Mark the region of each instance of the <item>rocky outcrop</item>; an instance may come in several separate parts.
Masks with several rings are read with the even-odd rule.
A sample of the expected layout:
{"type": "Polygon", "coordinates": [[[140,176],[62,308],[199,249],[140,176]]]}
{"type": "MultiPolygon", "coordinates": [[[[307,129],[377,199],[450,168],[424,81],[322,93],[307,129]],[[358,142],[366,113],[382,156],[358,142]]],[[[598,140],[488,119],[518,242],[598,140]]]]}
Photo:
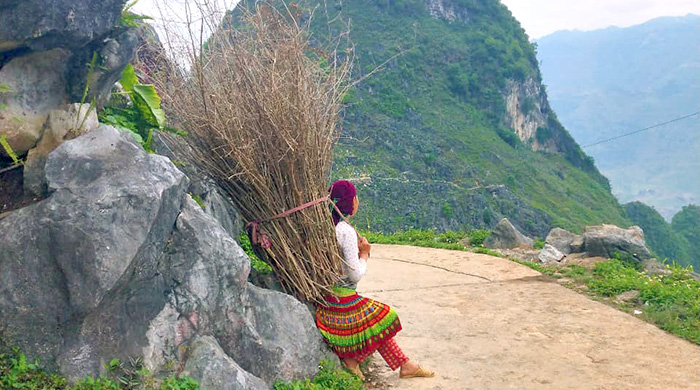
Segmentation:
{"type": "Polygon", "coordinates": [[[616,254],[632,256],[641,262],[654,257],[646,246],[642,229],[636,226],[625,229],[612,225],[587,226],[582,235],[577,235],[560,228],[552,229],[545,240],[546,244],[544,249],[539,256],[539,260],[544,263],[555,260],[560,262],[567,254],[578,254],[582,253],[590,257],[596,257],[611,258],[616,254]]]}
{"type": "Polygon", "coordinates": [[[315,375],[319,359],[329,356],[306,306],[286,294],[258,289],[247,282],[250,260],[222,226],[187,195],[188,179],[165,157],[146,153],[130,136],[102,125],[97,130],[62,144],[47,158],[46,173],[50,196],[39,203],[17,210],[0,220],[0,339],[8,346],[19,346],[32,358],[39,357],[48,369],[57,369],[72,380],[89,375],[99,375],[109,359],[142,356],[144,365],[154,372],[172,362],[184,366],[205,388],[262,388],[261,382],[269,386],[277,379],[287,380],[315,375]]]}
{"type": "Polygon", "coordinates": [[[49,154],[65,141],[94,130],[99,126],[96,111],[88,104],[82,104],[76,103],[62,108],[50,111],[43,130],[43,135],[37,146],[29,151],[24,166],[24,179],[23,183],[25,192],[36,195],[43,195],[47,189],[44,167],[49,154]]]}
{"type": "Polygon", "coordinates": [[[561,252],[555,247],[549,244],[545,244],[544,248],[541,251],[538,256],[538,260],[543,263],[559,262],[567,256],[561,252]]]}
{"type": "Polygon", "coordinates": [[[484,242],[484,246],[494,249],[509,249],[523,247],[527,247],[532,248],[533,240],[525,236],[513,226],[507,218],[503,218],[494,229],[492,233],[484,242]]]}
{"type": "Polygon", "coordinates": [[[590,226],[585,228],[583,236],[583,250],[591,256],[613,257],[614,253],[628,254],[640,260],[648,259],[653,257],[645,243],[643,230],[637,226],[633,226],[627,229],[623,229],[617,226],[604,224],[599,226],[590,226]]]}
{"type": "Polygon", "coordinates": [[[195,337],[188,345],[188,351],[187,361],[183,375],[189,376],[195,378],[199,378],[199,384],[202,389],[233,390],[265,390],[270,389],[268,385],[260,379],[247,372],[243,369],[223,351],[216,340],[210,336],[204,336],[202,337],[195,337]]]}
{"type": "Polygon", "coordinates": [[[0,69],[0,83],[10,89],[8,93],[0,93],[0,104],[3,108],[0,112],[0,134],[5,134],[9,143],[17,154],[22,155],[35,146],[43,133],[43,126],[50,111],[70,101],[66,92],[66,78],[67,66],[71,53],[64,49],[54,49],[44,52],[35,53],[15,58],[0,69]]]}
{"type": "Polygon", "coordinates": [[[530,144],[533,150],[538,150],[557,151],[556,145],[543,138],[541,133],[539,139],[537,135],[538,129],[543,129],[547,128],[547,117],[545,113],[548,109],[546,98],[542,99],[542,93],[540,84],[534,78],[530,77],[523,82],[518,82],[511,80],[507,82],[505,98],[506,106],[506,123],[524,143],[530,144]]]}
{"type": "Polygon", "coordinates": [[[23,155],[37,144],[43,133],[44,123],[50,111],[64,104],[81,101],[88,81],[87,101],[105,102],[114,84],[124,67],[133,56],[139,37],[134,30],[118,26],[125,0],[83,1],[60,0],[48,2],[36,0],[11,1],[0,6],[0,84],[10,89],[0,93],[0,134],[5,134],[9,143],[17,154],[23,155]],[[87,64],[91,62],[94,54],[96,61],[89,78],[87,64]]]}
{"type": "Polygon", "coordinates": [[[466,8],[454,3],[452,0],[426,0],[426,6],[431,16],[449,21],[454,21],[467,22],[469,15],[466,8]]]}
{"type": "Polygon", "coordinates": [[[560,228],[555,228],[550,231],[545,240],[545,243],[550,245],[554,247],[559,251],[564,254],[568,254],[572,253],[572,244],[576,238],[576,234],[570,232],[560,228]]]}

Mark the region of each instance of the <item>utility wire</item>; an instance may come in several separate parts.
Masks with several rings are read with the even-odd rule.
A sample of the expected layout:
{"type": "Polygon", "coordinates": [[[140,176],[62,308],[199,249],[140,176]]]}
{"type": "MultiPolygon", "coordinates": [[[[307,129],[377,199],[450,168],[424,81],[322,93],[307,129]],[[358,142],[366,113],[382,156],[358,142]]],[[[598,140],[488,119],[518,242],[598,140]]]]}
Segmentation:
{"type": "Polygon", "coordinates": [[[700,110],[691,114],[681,117],[676,118],[662,123],[657,124],[641,129],[628,133],[627,133],[607,139],[602,140],[582,147],[582,148],[586,148],[608,142],[624,137],[635,134],[655,128],[686,119],[700,114],[700,110]]]}

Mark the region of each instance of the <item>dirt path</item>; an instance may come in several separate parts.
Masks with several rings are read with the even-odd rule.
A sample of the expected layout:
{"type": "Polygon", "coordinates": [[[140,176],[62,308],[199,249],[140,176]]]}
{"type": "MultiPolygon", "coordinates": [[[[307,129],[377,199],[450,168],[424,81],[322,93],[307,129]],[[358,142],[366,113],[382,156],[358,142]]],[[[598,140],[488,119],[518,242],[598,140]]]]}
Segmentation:
{"type": "Polygon", "coordinates": [[[403,246],[373,245],[369,271],[358,287],[359,293],[392,305],[400,315],[404,329],[396,338],[408,356],[437,371],[437,378],[400,380],[397,373],[390,371],[377,353],[369,366],[370,375],[380,382],[375,388],[459,390],[464,389],[603,389],[614,390],[629,389],[700,390],[700,347],[665,332],[630,315],[611,308],[550,281],[531,269],[503,259],[473,253],[403,246]]]}

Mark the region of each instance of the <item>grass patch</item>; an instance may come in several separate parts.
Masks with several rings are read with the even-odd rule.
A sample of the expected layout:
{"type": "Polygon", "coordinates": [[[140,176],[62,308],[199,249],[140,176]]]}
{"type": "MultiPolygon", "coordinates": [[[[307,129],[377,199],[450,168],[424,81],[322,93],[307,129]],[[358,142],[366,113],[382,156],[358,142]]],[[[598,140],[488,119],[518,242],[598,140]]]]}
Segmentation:
{"type": "Polygon", "coordinates": [[[106,366],[111,377],[102,377],[96,378],[88,377],[79,381],[74,385],[69,385],[66,379],[62,376],[45,372],[41,367],[39,361],[29,362],[26,357],[18,348],[14,348],[10,354],[0,354],[0,389],[30,389],[53,390],[199,390],[199,385],[191,377],[167,377],[160,381],[156,380],[146,368],[142,367],[140,363],[133,365],[126,366],[117,359],[113,359],[106,366]]]}
{"type": "Polygon", "coordinates": [[[600,300],[628,313],[637,310],[642,312],[640,318],[693,343],[700,345],[700,282],[691,277],[692,267],[683,267],[676,264],[666,265],[666,274],[649,276],[638,263],[632,263],[619,257],[598,263],[591,269],[578,265],[569,265],[559,268],[548,267],[532,262],[513,260],[547,275],[557,278],[565,277],[571,279],[575,282],[566,286],[585,293],[596,300],[600,300]],[[627,291],[638,291],[640,295],[630,301],[620,302],[614,298],[627,291]]]}
{"type": "Polygon", "coordinates": [[[332,361],[325,360],[320,363],[320,369],[318,374],[313,379],[299,380],[287,383],[281,382],[277,382],[274,386],[273,390],[364,390],[365,388],[361,380],[357,377],[347,371],[338,368],[332,361]]]}
{"type": "MultiPolygon", "coordinates": [[[[487,249],[480,246],[483,242],[492,232],[488,230],[480,229],[470,231],[437,233],[434,229],[410,229],[406,231],[401,231],[389,234],[385,234],[381,232],[374,232],[366,230],[361,230],[360,234],[367,238],[372,243],[384,244],[407,245],[444,249],[465,251],[471,249],[465,243],[469,243],[476,248],[480,248],[487,249]]],[[[501,256],[497,253],[496,256],[501,256]]]]}

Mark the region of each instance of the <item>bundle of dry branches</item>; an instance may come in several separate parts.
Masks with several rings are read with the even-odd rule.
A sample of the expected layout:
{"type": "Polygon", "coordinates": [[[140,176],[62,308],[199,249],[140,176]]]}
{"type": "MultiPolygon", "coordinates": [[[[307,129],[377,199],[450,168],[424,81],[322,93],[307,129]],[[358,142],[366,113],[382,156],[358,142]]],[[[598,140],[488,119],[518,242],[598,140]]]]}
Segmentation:
{"type": "MultiPolygon", "coordinates": [[[[296,10],[279,11],[269,6],[259,4],[254,12],[245,12],[236,23],[224,23],[237,27],[219,28],[181,68],[156,81],[166,107],[181,127],[189,133],[186,139],[190,152],[189,157],[215,179],[229,193],[246,221],[261,220],[328,194],[333,147],[338,137],[338,120],[342,97],[347,92],[350,60],[340,62],[334,49],[330,55],[309,45],[308,38],[309,21],[300,25],[296,10]]],[[[328,203],[321,203],[286,217],[263,223],[261,227],[273,244],[268,248],[256,247],[259,256],[272,265],[283,287],[300,298],[319,301],[340,278],[342,260],[336,239],[328,203]]]]}

